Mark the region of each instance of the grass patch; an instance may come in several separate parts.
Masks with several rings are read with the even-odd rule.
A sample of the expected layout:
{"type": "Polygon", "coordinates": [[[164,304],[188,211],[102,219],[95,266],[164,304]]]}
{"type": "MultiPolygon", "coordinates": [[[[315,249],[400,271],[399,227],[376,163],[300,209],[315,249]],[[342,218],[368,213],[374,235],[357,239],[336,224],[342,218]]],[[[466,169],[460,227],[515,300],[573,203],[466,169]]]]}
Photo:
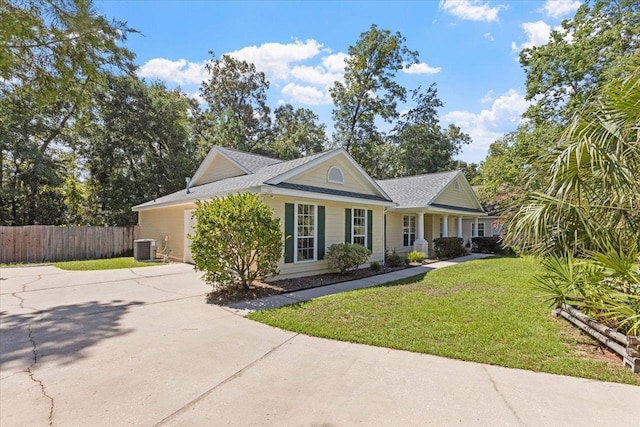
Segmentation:
{"type": "Polygon", "coordinates": [[[532,277],[542,271],[536,260],[525,258],[490,258],[469,262],[431,272],[422,279],[414,283],[380,287],[344,293],[306,303],[251,314],[249,318],[277,327],[315,336],[435,355],[490,364],[572,376],[640,385],[640,377],[621,366],[622,362],[612,363],[598,359],[584,350],[589,344],[595,348],[594,342],[583,337],[564,320],[551,315],[549,306],[541,299],[532,285],[532,277]]]}
{"type": "Polygon", "coordinates": [[[163,265],[163,263],[150,261],[136,261],[131,257],[118,257],[120,258],[115,258],[91,260],[69,261],[54,263],[53,265],[58,268],[65,270],[77,271],[100,270],[104,270],[130,268],[145,267],[163,265]]]}

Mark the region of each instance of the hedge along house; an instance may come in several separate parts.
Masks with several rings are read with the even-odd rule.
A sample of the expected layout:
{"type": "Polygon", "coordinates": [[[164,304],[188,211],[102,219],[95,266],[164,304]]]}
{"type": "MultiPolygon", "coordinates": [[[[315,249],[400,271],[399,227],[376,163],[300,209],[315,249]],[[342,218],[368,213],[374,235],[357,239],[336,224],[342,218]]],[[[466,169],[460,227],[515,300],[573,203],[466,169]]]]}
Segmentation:
{"type": "Polygon", "coordinates": [[[472,188],[461,171],[450,171],[395,179],[376,181],[397,205],[386,211],[386,247],[390,251],[395,249],[398,253],[406,253],[415,250],[433,257],[433,239],[440,237],[461,237],[466,242],[470,242],[471,238],[477,236],[479,218],[485,215],[483,208],[472,188]],[[475,232],[463,227],[465,220],[475,224],[475,232]]]}
{"type": "Polygon", "coordinates": [[[206,200],[231,193],[244,192],[258,193],[280,221],[285,250],[278,266],[281,278],[302,276],[327,272],[328,264],[324,257],[326,248],[335,243],[346,242],[362,244],[370,249],[372,254],[369,260],[383,262],[385,253],[384,234],[384,211],[395,206],[390,197],[342,148],[293,160],[285,161],[220,147],[213,147],[204,160],[185,189],[134,207],[139,213],[139,236],[165,242],[170,259],[192,263],[188,234],[193,233],[195,200],[206,200]]]}

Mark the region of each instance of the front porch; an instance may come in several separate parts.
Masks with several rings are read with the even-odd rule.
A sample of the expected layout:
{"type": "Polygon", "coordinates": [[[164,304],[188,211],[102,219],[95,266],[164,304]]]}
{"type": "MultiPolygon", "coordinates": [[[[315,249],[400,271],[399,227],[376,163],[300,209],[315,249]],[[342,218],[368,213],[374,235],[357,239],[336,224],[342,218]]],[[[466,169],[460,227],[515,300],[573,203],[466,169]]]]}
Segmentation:
{"type": "Polygon", "coordinates": [[[401,254],[405,254],[415,250],[423,253],[428,257],[434,256],[433,239],[441,237],[462,237],[465,244],[470,243],[472,237],[478,237],[478,219],[482,214],[478,211],[473,212],[425,210],[395,210],[385,213],[385,247],[388,252],[396,251],[401,254]]]}

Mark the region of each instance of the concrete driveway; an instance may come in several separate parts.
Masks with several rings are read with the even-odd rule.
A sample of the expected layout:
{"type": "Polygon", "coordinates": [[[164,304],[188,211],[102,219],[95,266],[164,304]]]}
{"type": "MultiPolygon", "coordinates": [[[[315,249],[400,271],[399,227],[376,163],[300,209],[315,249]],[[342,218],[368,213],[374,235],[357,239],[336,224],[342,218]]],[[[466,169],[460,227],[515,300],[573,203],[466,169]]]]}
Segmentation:
{"type": "Polygon", "coordinates": [[[490,366],[386,349],[313,338],[275,329],[246,319],[231,311],[204,303],[204,294],[209,290],[189,265],[177,264],[149,268],[94,272],[65,272],[50,266],[0,269],[0,422],[1,426],[202,425],[264,425],[329,426],[374,425],[488,425],[570,426],[637,425],[640,419],[640,387],[621,385],[490,366]]]}

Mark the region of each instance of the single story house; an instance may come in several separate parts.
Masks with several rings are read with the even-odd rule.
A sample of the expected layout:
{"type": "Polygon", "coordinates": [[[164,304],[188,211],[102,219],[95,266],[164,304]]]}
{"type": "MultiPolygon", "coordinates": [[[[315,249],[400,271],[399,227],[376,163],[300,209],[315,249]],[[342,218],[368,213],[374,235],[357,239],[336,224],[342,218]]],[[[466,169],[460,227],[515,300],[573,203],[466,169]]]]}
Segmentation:
{"type": "Polygon", "coordinates": [[[192,262],[188,235],[193,231],[195,202],[238,192],[257,192],[280,220],[282,232],[286,237],[284,254],[278,265],[279,278],[296,277],[328,272],[328,264],[324,256],[327,247],[334,243],[345,242],[362,244],[371,250],[369,261],[384,262],[385,252],[395,250],[405,253],[415,249],[427,254],[431,254],[433,238],[443,236],[463,236],[462,224],[465,219],[477,221],[484,213],[473,190],[461,172],[457,171],[378,181],[371,178],[345,150],[340,148],[302,158],[286,161],[215,146],[210,151],[184,189],[134,207],[139,214],[139,237],[157,240],[166,254],[174,261],[192,262]]]}

